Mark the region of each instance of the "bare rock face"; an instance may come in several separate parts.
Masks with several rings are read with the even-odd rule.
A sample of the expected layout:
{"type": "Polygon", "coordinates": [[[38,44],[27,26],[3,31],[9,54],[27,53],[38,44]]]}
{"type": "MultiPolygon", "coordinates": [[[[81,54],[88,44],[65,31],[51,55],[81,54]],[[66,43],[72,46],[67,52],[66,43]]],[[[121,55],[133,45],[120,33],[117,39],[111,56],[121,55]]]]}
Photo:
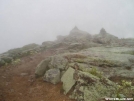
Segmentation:
{"type": "Polygon", "coordinates": [[[83,72],[79,71],[77,75],[78,75],[78,79],[76,80],[77,82],[75,86],[74,90],[71,96],[70,97],[70,98],[75,99],[78,101],[101,101],[99,100],[98,99],[104,96],[117,96],[114,94],[113,93],[116,89],[115,83],[114,83],[109,80],[105,78],[101,78],[101,79],[98,77],[87,72],[83,72]]]}
{"type": "Polygon", "coordinates": [[[56,83],[60,82],[60,70],[55,68],[56,69],[50,69],[47,71],[46,72],[44,76],[44,81],[45,81],[49,82],[53,84],[58,84],[56,83]]]}

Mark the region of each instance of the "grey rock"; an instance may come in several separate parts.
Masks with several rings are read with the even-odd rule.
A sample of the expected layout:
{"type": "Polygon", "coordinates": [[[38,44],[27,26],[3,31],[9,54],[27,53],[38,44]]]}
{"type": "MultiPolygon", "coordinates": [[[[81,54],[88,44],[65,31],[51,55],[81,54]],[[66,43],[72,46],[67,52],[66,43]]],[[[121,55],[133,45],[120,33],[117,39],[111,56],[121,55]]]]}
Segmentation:
{"type": "Polygon", "coordinates": [[[58,84],[56,83],[60,82],[60,70],[58,69],[50,69],[47,71],[46,72],[44,76],[44,81],[51,82],[53,84],[58,84]]]}
{"type": "Polygon", "coordinates": [[[22,73],[19,75],[23,76],[27,76],[29,74],[27,73],[22,73]]]}
{"type": "Polygon", "coordinates": [[[95,35],[93,41],[97,43],[102,44],[114,45],[116,42],[117,44],[119,40],[118,37],[117,37],[106,32],[104,28],[101,29],[99,34],[95,35]]]}
{"type": "Polygon", "coordinates": [[[91,73],[84,71],[86,72],[78,71],[78,78],[77,82],[75,86],[75,88],[71,96],[70,97],[77,100],[78,101],[80,100],[81,101],[82,98],[83,100],[84,101],[101,101],[99,100],[98,99],[104,96],[111,96],[114,91],[115,91],[116,87],[115,83],[114,83],[106,78],[101,78],[101,79],[99,78],[95,75],[89,74],[91,73]]]}
{"type": "Polygon", "coordinates": [[[36,77],[43,76],[48,69],[48,65],[51,60],[51,58],[49,57],[47,58],[46,59],[41,61],[38,65],[35,72],[36,77]]]}
{"type": "Polygon", "coordinates": [[[49,68],[59,68],[60,70],[64,70],[68,62],[67,59],[66,59],[61,55],[56,55],[54,56],[53,56],[49,64],[49,68]]]}
{"type": "Polygon", "coordinates": [[[69,67],[62,77],[61,80],[63,83],[63,88],[65,92],[63,93],[67,94],[71,89],[75,83],[76,82],[73,77],[73,75],[75,71],[73,68],[69,67]]]}

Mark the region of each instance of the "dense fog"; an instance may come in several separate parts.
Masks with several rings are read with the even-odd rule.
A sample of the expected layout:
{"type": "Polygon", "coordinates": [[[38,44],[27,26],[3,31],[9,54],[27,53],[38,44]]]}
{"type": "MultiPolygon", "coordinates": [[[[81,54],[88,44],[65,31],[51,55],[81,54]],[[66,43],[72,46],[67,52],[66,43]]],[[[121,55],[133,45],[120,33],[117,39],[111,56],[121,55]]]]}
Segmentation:
{"type": "Polygon", "coordinates": [[[76,26],[80,29],[86,31],[91,34],[98,34],[101,28],[105,28],[107,32],[116,36],[120,38],[123,38],[134,37],[134,0],[0,0],[0,53],[1,53],[13,48],[21,47],[24,45],[31,43],[35,43],[40,44],[44,41],[53,40],[55,40],[57,35],[68,35],[71,29],[75,26],[76,26]]]}

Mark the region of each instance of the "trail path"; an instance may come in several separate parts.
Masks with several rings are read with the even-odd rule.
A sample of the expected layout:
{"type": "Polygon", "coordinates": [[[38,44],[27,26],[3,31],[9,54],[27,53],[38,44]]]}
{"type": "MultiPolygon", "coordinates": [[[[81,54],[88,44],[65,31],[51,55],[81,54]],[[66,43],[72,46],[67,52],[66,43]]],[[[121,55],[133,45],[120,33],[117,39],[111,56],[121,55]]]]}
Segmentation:
{"type": "Polygon", "coordinates": [[[21,59],[21,63],[15,66],[12,65],[3,67],[0,68],[0,101],[72,101],[74,100],[70,100],[69,97],[66,96],[62,93],[60,91],[62,85],[60,84],[54,85],[43,81],[42,78],[36,79],[35,80],[34,75],[35,69],[37,65],[40,61],[48,56],[54,55],[55,54],[54,50],[50,50],[45,52],[36,54],[32,56],[25,57],[21,59]]]}

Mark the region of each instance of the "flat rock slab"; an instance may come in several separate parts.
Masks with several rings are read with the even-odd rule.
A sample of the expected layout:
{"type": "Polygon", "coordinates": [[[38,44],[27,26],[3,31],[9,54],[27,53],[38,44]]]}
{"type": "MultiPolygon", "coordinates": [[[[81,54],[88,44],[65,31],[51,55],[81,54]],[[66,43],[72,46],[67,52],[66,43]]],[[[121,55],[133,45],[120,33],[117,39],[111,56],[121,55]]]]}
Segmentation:
{"type": "Polygon", "coordinates": [[[61,79],[61,80],[63,83],[63,88],[65,92],[63,93],[67,94],[71,89],[75,83],[76,82],[73,78],[73,75],[75,71],[73,68],[69,67],[65,73],[63,75],[61,79]]]}

